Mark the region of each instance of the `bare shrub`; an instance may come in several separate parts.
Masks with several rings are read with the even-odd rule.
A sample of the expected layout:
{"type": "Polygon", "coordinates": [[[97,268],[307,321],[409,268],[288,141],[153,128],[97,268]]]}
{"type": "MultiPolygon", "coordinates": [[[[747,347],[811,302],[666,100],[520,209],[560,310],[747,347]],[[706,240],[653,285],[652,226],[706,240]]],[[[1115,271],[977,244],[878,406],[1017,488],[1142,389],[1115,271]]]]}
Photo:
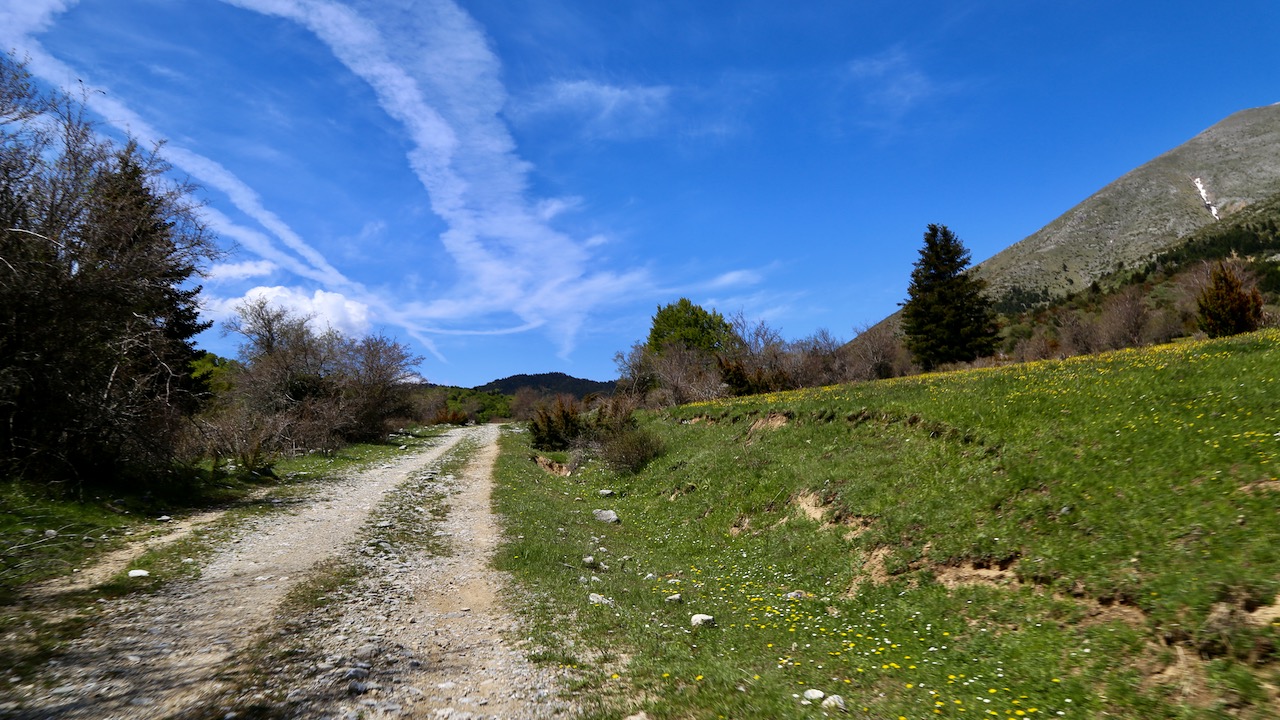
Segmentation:
{"type": "Polygon", "coordinates": [[[202,449],[204,454],[212,459],[216,470],[226,458],[233,459],[244,472],[257,475],[269,475],[279,450],[287,442],[289,418],[283,414],[251,412],[247,407],[238,404],[231,407],[226,407],[198,419],[196,425],[204,444],[202,449]]]}
{"type": "Polygon", "coordinates": [[[543,401],[543,397],[534,389],[526,386],[518,388],[511,402],[511,413],[514,420],[528,420],[532,418],[538,404],[543,401]]]}
{"type": "Polygon", "coordinates": [[[851,354],[844,349],[844,343],[835,337],[827,329],[819,329],[812,335],[789,344],[788,349],[791,356],[790,371],[792,387],[818,387],[846,382],[854,378],[852,372],[851,354]]]}
{"type": "Polygon", "coordinates": [[[792,360],[785,342],[779,332],[762,321],[750,323],[741,311],[730,317],[731,339],[715,358],[720,377],[729,393],[736,395],[748,395],[787,389],[794,386],[789,366],[792,360]]]}
{"type": "Polygon", "coordinates": [[[1011,354],[1016,361],[1025,362],[1054,358],[1059,356],[1059,345],[1056,339],[1050,336],[1044,328],[1040,327],[1035,330],[1031,336],[1017,342],[1011,354]]]}
{"type": "Polygon", "coordinates": [[[1116,349],[1141,346],[1147,341],[1151,316],[1142,286],[1131,285],[1108,298],[1104,304],[1097,325],[1097,332],[1100,349],[1116,349]]]}
{"type": "Polygon", "coordinates": [[[393,420],[425,414],[427,407],[414,401],[412,365],[420,361],[404,345],[379,334],[352,340],[331,329],[319,334],[311,328],[311,319],[257,299],[240,305],[237,317],[226,324],[227,330],[243,336],[239,361],[229,373],[230,388],[203,418],[202,426],[212,442],[211,453],[242,456],[247,468],[266,464],[278,453],[294,454],[314,450],[331,452],[347,442],[382,437],[393,420]]]}
{"type": "Polygon", "coordinates": [[[1097,352],[1103,348],[1098,327],[1094,319],[1082,310],[1068,310],[1059,314],[1056,319],[1058,327],[1060,353],[1064,356],[1093,354],[1097,352]]]}
{"type": "Polygon", "coordinates": [[[679,405],[693,402],[710,400],[725,396],[726,390],[716,367],[714,357],[699,350],[679,345],[669,345],[661,354],[651,357],[649,362],[657,387],[665,391],[670,404],[679,405]]]}
{"type": "Polygon", "coordinates": [[[353,439],[370,439],[385,434],[389,420],[404,417],[412,413],[410,381],[414,378],[409,369],[421,361],[421,357],[414,356],[406,346],[383,335],[378,334],[344,342],[340,359],[338,387],[342,402],[341,408],[346,418],[345,422],[335,421],[334,427],[347,429],[346,436],[353,439]]]}
{"type": "Polygon", "coordinates": [[[1186,326],[1186,321],[1176,309],[1161,307],[1152,312],[1147,329],[1147,337],[1150,342],[1156,344],[1166,343],[1187,333],[1186,326]]]}
{"type": "Polygon", "coordinates": [[[892,318],[875,325],[855,328],[855,337],[846,348],[849,358],[849,375],[851,379],[868,380],[883,379],[904,373],[905,366],[909,366],[906,349],[900,331],[900,323],[892,318]]]}

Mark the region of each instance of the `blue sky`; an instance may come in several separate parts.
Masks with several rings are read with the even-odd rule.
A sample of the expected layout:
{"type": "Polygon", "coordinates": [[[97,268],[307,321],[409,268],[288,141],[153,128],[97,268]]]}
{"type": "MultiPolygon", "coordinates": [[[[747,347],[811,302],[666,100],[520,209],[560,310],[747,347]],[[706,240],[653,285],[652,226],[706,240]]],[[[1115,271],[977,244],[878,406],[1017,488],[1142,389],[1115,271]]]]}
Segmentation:
{"type": "MultiPolygon", "coordinates": [[[[1229,4],[1136,1],[811,2],[619,0],[0,0],[0,38],[46,83],[89,90],[86,96],[108,132],[129,132],[146,142],[166,140],[165,157],[203,188],[205,220],[233,253],[214,267],[203,285],[207,316],[224,320],[246,296],[268,296],[348,333],[386,332],[425,356],[419,371],[432,382],[472,386],[512,374],[557,371],[594,379],[616,378],[613,355],[645,337],[655,308],[684,296],[709,308],[767,322],[793,340],[825,328],[841,339],[896,310],[927,223],[947,223],[980,261],[1040,228],[1110,181],[1238,110],[1280,102],[1280,2],[1249,0],[1229,4]]],[[[214,330],[201,337],[203,347],[230,356],[236,342],[214,330]]]]}

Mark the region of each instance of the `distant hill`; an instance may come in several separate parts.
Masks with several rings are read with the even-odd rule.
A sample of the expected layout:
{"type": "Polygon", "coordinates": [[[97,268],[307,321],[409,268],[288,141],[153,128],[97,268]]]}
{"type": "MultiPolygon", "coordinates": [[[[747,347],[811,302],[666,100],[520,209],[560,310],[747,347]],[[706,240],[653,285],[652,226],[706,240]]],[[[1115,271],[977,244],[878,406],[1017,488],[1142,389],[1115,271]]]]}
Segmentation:
{"type": "Polygon", "coordinates": [[[520,374],[493,381],[473,389],[483,392],[495,392],[512,396],[519,388],[528,387],[541,394],[551,395],[566,394],[573,395],[580,399],[590,394],[612,394],[616,385],[615,381],[603,382],[577,378],[559,372],[535,374],[520,374]]]}
{"type": "Polygon", "coordinates": [[[1237,112],[1179,146],[1115,180],[1037,232],[978,265],[976,271],[988,280],[995,299],[1016,295],[1030,299],[1050,299],[1088,288],[1090,284],[1121,269],[1140,266],[1157,254],[1174,247],[1197,230],[1216,223],[1214,212],[1223,219],[1280,193],[1280,104],[1237,112]]]}

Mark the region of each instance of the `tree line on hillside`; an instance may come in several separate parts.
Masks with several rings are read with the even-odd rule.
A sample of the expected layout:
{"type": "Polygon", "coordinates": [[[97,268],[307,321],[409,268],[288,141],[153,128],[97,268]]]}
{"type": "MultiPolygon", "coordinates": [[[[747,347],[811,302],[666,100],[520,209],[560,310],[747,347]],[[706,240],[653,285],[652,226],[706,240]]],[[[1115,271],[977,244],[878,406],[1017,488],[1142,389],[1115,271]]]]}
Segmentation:
{"type": "Polygon", "coordinates": [[[157,149],[144,149],[131,139],[119,146],[101,137],[81,102],[64,93],[41,91],[15,57],[0,57],[0,475],[68,491],[123,485],[137,490],[192,482],[194,464],[205,458],[235,457],[241,466],[264,472],[278,453],[333,448],[338,442],[379,437],[395,419],[414,415],[412,366],[418,361],[402,344],[377,334],[357,339],[314,327],[312,320],[260,302],[246,302],[228,329],[244,338],[237,360],[216,358],[195,348],[194,337],[212,324],[199,316],[199,275],[220,254],[202,220],[193,185],[173,180],[157,149]]]}
{"type": "MultiPolygon", "coordinates": [[[[751,323],[740,313],[727,319],[684,298],[656,310],[647,339],[615,357],[620,373],[618,391],[650,406],[672,405],[718,398],[882,378],[958,366],[998,356],[1017,361],[1095,352],[1164,341],[1198,331],[1214,337],[1255,330],[1265,322],[1264,299],[1246,262],[1239,258],[1228,258],[1183,269],[1172,280],[1170,310],[1155,308],[1146,288],[1131,283],[1108,295],[1096,287],[1065,305],[1002,315],[984,280],[971,273],[969,251],[946,225],[929,224],[912,271],[900,318],[862,329],[851,343],[841,343],[824,330],[800,341],[786,342],[778,331],[762,322],[751,323]]],[[[1213,249],[1224,241],[1211,237],[1200,244],[1213,249]]],[[[1240,232],[1223,229],[1222,233],[1238,240],[1240,232]]],[[[1259,233],[1276,226],[1262,222],[1259,233]]]]}
{"type": "Polygon", "coordinates": [[[646,341],[615,357],[620,375],[618,391],[654,406],[660,406],[890,377],[920,369],[929,370],[949,363],[970,362],[993,351],[998,334],[995,312],[985,294],[985,283],[966,272],[970,255],[958,238],[945,226],[929,225],[918,262],[911,276],[900,330],[884,325],[862,329],[854,343],[843,343],[824,329],[798,341],[785,341],[779,331],[762,322],[749,322],[741,312],[727,319],[717,311],[709,311],[685,298],[657,309],[646,341]]]}
{"type": "Polygon", "coordinates": [[[1161,253],[1142,266],[1131,269],[1120,268],[1083,291],[1055,300],[1045,298],[1002,314],[1002,331],[998,351],[1011,359],[1021,361],[1070,356],[1165,342],[1197,333],[1215,337],[1256,329],[1273,321],[1264,308],[1267,298],[1276,296],[1280,271],[1273,258],[1280,252],[1280,237],[1275,230],[1280,214],[1280,195],[1267,202],[1199,231],[1177,247],[1161,253]]]}

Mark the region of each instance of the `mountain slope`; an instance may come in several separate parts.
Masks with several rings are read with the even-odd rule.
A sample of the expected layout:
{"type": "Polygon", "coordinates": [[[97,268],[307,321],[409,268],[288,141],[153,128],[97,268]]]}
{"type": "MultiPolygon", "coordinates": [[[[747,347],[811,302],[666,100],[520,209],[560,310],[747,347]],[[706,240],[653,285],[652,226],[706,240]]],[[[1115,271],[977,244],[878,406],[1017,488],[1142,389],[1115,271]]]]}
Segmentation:
{"type": "Polygon", "coordinates": [[[1084,288],[1107,273],[1141,263],[1154,254],[1177,244],[1185,236],[1215,221],[1210,202],[1223,218],[1280,192],[1280,104],[1235,113],[1185,143],[1117,179],[1035,233],[980,264],[976,271],[988,280],[995,298],[1017,290],[1056,297],[1084,288]],[[1207,202],[1196,185],[1197,178],[1205,191],[1207,202]]]}

